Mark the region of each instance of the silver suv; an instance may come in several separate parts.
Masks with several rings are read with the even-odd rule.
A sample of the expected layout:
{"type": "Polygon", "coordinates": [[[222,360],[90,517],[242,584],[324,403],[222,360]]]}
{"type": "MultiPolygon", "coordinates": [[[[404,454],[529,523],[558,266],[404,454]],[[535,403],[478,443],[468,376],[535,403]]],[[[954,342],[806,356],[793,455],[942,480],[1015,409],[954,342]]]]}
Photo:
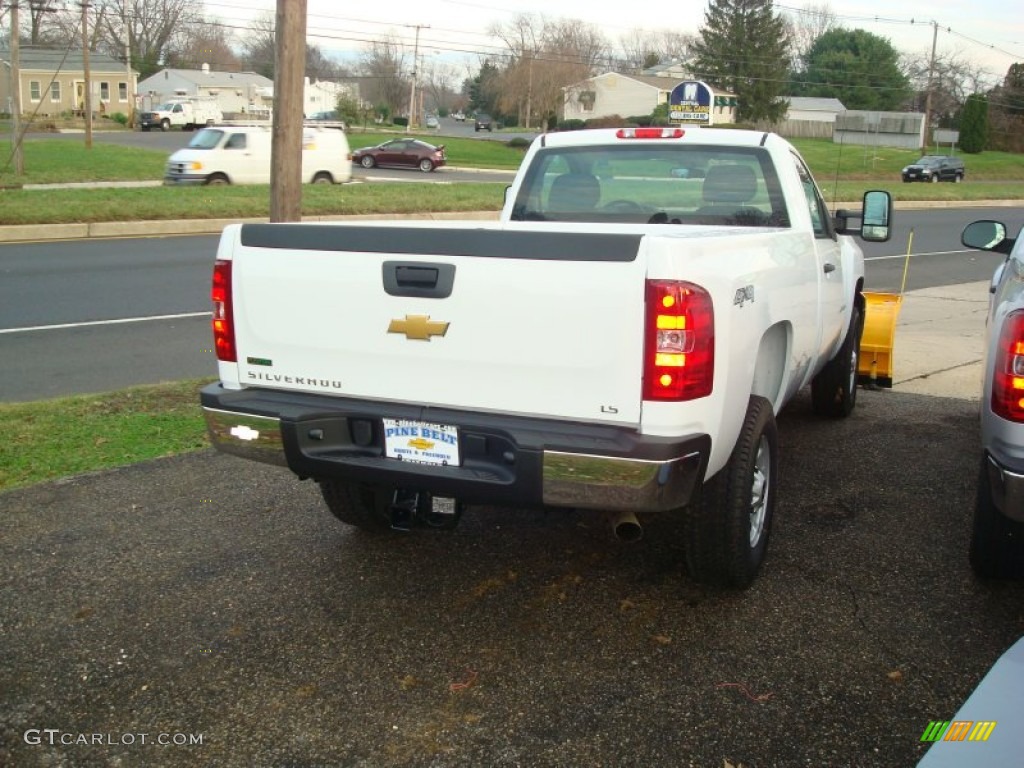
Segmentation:
{"type": "Polygon", "coordinates": [[[1024,237],[1010,238],[1003,222],[980,219],[966,226],[960,238],[966,247],[1006,254],[1006,259],[995,272],[991,283],[984,358],[984,383],[981,406],[981,436],[982,448],[972,537],[970,545],[970,562],[977,575],[995,578],[1024,576],[1024,280],[1024,237]]]}

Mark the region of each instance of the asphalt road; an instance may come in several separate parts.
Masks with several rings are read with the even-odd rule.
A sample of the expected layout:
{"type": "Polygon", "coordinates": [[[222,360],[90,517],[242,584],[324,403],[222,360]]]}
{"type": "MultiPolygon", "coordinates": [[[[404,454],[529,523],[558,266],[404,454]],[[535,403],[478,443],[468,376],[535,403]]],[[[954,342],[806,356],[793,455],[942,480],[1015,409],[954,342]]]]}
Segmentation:
{"type": "MultiPolygon", "coordinates": [[[[214,375],[216,367],[211,350],[208,318],[210,268],[218,236],[201,236],[0,244],[0,358],[6,362],[0,380],[0,401],[40,400],[67,394],[107,391],[131,385],[214,375]]],[[[1003,219],[1014,232],[1024,225],[1024,210],[1007,208],[984,209],[929,209],[898,212],[893,240],[884,244],[863,244],[867,259],[867,290],[898,293],[906,270],[906,290],[989,279],[1001,258],[997,255],[961,249],[958,236],[965,223],[984,216],[1003,219]],[[908,243],[913,256],[906,266],[908,243]]]]}
{"type": "MultiPolygon", "coordinates": [[[[972,577],[965,558],[978,455],[976,402],[863,390],[852,418],[837,423],[814,419],[806,393],[780,415],[781,472],[776,524],[763,574],[745,594],[717,593],[694,585],[684,573],[678,523],[667,517],[647,520],[644,539],[632,546],[613,541],[604,520],[589,513],[470,508],[457,531],[374,537],[346,528],[329,516],[314,487],[278,470],[207,451],[0,494],[4,534],[0,541],[0,766],[468,766],[709,766],[913,766],[924,750],[919,737],[931,721],[949,719],[988,667],[1023,633],[1024,583],[985,584],[972,577]],[[202,744],[157,747],[161,733],[202,744]]],[[[996,714],[1000,728],[1020,727],[996,714]]]]}

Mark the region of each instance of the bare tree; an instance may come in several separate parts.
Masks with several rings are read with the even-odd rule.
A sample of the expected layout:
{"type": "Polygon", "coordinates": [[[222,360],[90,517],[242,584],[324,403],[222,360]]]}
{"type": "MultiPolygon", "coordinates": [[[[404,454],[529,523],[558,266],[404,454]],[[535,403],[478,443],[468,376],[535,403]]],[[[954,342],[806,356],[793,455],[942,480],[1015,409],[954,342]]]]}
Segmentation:
{"type": "Polygon", "coordinates": [[[368,81],[364,97],[375,105],[387,107],[392,114],[402,112],[408,105],[410,90],[410,83],[406,75],[407,70],[405,49],[394,37],[388,36],[380,40],[373,41],[362,57],[360,63],[360,72],[368,81]]]}
{"type": "Polygon", "coordinates": [[[929,73],[931,76],[932,112],[938,121],[948,126],[965,102],[969,95],[986,91],[998,79],[994,74],[961,53],[937,53],[933,63],[930,50],[916,54],[905,54],[902,58],[902,69],[910,80],[914,95],[914,103],[908,104],[909,108],[923,110],[929,86],[929,73]]]}
{"type": "Polygon", "coordinates": [[[251,24],[249,32],[242,41],[242,64],[246,70],[259,73],[273,80],[275,61],[275,52],[276,38],[274,13],[267,11],[256,17],[251,24]]]}
{"type": "Polygon", "coordinates": [[[539,114],[544,119],[559,112],[563,101],[562,88],[592,76],[600,63],[607,61],[611,48],[609,42],[597,28],[583,21],[570,19],[550,20],[541,15],[520,14],[507,24],[491,27],[491,33],[503,40],[509,49],[502,74],[498,107],[503,114],[517,115],[520,124],[533,122],[533,116],[539,114]]]}
{"type": "Polygon", "coordinates": [[[794,69],[802,69],[805,65],[805,58],[817,39],[830,30],[839,26],[836,15],[827,2],[813,4],[807,4],[798,10],[794,10],[784,14],[793,60],[792,65],[794,69]]]}
{"type": "Polygon", "coordinates": [[[419,80],[433,107],[439,109],[451,109],[456,98],[454,87],[458,80],[458,71],[454,66],[440,62],[425,62],[419,69],[419,80]]]}
{"type": "Polygon", "coordinates": [[[175,38],[171,52],[165,58],[165,63],[169,66],[187,69],[198,69],[206,63],[211,69],[223,71],[238,71],[241,67],[241,62],[235,51],[235,45],[229,30],[222,24],[206,21],[200,21],[190,25],[186,33],[175,38]]]}

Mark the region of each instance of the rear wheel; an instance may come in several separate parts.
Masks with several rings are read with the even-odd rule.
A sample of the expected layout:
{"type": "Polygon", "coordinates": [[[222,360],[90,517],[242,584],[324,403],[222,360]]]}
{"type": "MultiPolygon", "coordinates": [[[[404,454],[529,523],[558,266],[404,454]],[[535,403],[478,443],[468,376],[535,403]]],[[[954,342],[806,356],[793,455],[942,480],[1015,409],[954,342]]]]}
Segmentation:
{"type": "Polygon", "coordinates": [[[751,396],[739,437],[727,465],[702,488],[698,501],[687,513],[685,543],[688,570],[694,580],[719,586],[743,589],[751,584],[765,557],[775,502],[775,487],[778,450],[777,430],[771,403],[766,398],[751,396]]]}
{"type": "Polygon", "coordinates": [[[379,532],[391,530],[389,508],[394,496],[394,489],[336,480],[321,480],[319,485],[324,501],[333,515],[342,522],[368,531],[379,532]]]}
{"type": "Polygon", "coordinates": [[[428,158],[424,158],[419,161],[418,168],[425,173],[433,171],[434,167],[433,162],[428,158]]]}
{"type": "Polygon", "coordinates": [[[317,173],[314,177],[312,181],[313,184],[333,184],[333,179],[330,173],[322,171],[317,173]]]}
{"type": "Polygon", "coordinates": [[[853,410],[856,403],[860,345],[863,332],[864,321],[861,308],[855,304],[853,310],[847,335],[839,351],[812,380],[812,406],[815,413],[820,416],[835,417],[847,417],[853,410]]]}
{"type": "Polygon", "coordinates": [[[372,156],[366,155],[361,158],[360,163],[363,168],[369,169],[374,166],[375,162],[372,156]]]}
{"type": "Polygon", "coordinates": [[[1024,524],[1009,519],[996,507],[992,497],[988,455],[983,455],[979,472],[972,534],[969,551],[969,562],[976,575],[986,578],[1004,578],[1024,576],[1024,524]]]}

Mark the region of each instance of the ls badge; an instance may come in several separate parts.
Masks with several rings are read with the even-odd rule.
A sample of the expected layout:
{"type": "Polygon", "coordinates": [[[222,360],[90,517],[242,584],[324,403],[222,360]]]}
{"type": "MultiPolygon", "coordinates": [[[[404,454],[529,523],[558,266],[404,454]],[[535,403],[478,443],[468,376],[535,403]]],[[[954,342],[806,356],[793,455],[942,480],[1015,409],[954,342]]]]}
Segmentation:
{"type": "Polygon", "coordinates": [[[404,334],[409,340],[423,340],[430,341],[432,336],[444,336],[449,326],[448,322],[430,320],[429,315],[406,315],[404,319],[393,319],[389,325],[387,333],[404,334]]]}

